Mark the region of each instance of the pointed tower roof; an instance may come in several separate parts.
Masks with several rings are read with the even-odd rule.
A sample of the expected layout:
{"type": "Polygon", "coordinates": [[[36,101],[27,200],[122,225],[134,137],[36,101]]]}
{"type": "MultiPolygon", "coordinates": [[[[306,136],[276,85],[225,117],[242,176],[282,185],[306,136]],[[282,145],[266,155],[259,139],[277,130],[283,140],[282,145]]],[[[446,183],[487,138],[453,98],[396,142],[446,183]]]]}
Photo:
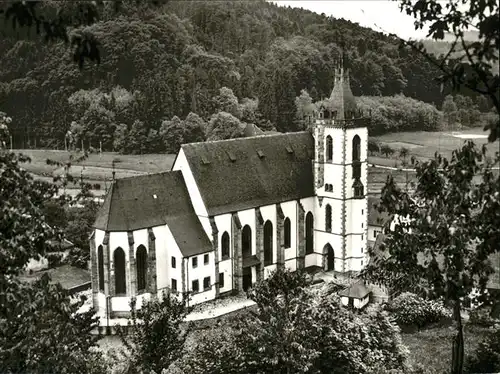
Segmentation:
{"type": "Polygon", "coordinates": [[[352,117],[357,110],[357,107],[355,99],[350,87],[349,73],[349,69],[344,67],[344,58],[342,57],[338,66],[335,70],[334,86],[329,101],[329,109],[334,112],[336,111],[337,113],[336,119],[341,120],[352,117]]]}

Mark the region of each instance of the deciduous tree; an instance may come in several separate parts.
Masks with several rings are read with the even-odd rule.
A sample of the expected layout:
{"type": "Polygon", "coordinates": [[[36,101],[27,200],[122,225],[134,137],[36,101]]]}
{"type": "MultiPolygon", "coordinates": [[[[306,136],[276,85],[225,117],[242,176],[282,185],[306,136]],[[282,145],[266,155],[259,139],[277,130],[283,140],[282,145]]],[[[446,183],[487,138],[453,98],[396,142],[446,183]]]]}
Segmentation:
{"type": "Polygon", "coordinates": [[[483,301],[489,301],[489,294],[484,292],[490,275],[493,271],[491,260],[500,249],[500,176],[492,170],[492,161],[485,157],[487,149],[478,150],[470,140],[461,149],[454,151],[450,160],[437,155],[434,160],[416,163],[417,181],[414,193],[401,192],[390,176],[382,192],[380,210],[399,218],[391,231],[389,222],[386,228],[386,237],[380,253],[371,253],[377,260],[367,267],[365,275],[373,280],[381,282],[396,290],[415,292],[433,298],[444,298],[445,302],[453,305],[455,326],[457,334],[453,341],[452,374],[461,374],[464,354],[462,321],[461,315],[463,298],[470,296],[473,290],[478,290],[483,301]]]}

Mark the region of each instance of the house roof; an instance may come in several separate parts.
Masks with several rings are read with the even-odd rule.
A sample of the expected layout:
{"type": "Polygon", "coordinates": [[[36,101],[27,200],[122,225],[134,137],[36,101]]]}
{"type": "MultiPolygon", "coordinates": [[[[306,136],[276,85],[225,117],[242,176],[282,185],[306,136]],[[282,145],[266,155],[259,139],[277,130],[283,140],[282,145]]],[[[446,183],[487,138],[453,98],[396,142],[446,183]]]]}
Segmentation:
{"type": "Polygon", "coordinates": [[[371,291],[360,281],[359,281],[340,291],[339,294],[340,296],[356,298],[357,299],[362,299],[366,297],[371,291]]]}
{"type": "Polygon", "coordinates": [[[81,268],[75,267],[68,265],[62,265],[62,266],[38,272],[31,274],[27,274],[19,277],[22,281],[31,283],[42,277],[43,274],[49,274],[51,278],[51,283],[60,283],[62,287],[68,290],[87,284],[91,282],[91,275],[89,271],[81,268]]]}
{"type": "Polygon", "coordinates": [[[107,231],[130,231],[164,225],[168,225],[183,255],[187,257],[212,250],[210,241],[193,209],[181,170],[161,173],[137,176],[115,180],[107,194],[103,205],[99,211],[94,225],[96,229],[107,231]]]}
{"type": "Polygon", "coordinates": [[[385,223],[389,220],[390,216],[387,212],[379,212],[377,207],[380,202],[380,198],[376,196],[368,196],[368,225],[371,226],[383,227],[385,223]]]}
{"type": "Polygon", "coordinates": [[[314,157],[314,140],[310,132],[300,132],[243,138],[211,142],[184,144],[182,147],[206,207],[209,215],[217,215],[307,197],[314,196],[313,171],[312,161],[314,157]]]}

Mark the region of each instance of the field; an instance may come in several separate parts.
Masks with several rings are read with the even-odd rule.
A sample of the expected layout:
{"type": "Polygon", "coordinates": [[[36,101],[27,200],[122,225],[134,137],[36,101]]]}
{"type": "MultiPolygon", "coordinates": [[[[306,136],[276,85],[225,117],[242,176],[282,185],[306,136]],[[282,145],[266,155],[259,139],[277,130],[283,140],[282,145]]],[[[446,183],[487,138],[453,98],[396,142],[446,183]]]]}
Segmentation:
{"type": "MultiPolygon", "coordinates": [[[[449,373],[451,365],[451,343],[455,334],[453,328],[447,327],[438,327],[413,333],[403,333],[402,338],[403,344],[407,346],[410,352],[409,357],[409,362],[415,367],[419,366],[424,368],[424,373],[434,374],[437,373],[449,373]]],[[[464,333],[465,355],[474,351],[487,332],[488,329],[466,324],[464,327],[464,333]]]]}
{"type": "MultiPolygon", "coordinates": [[[[452,132],[448,131],[434,132],[409,132],[391,133],[380,136],[370,137],[382,144],[387,144],[397,152],[403,147],[409,149],[410,157],[413,156],[420,160],[426,160],[434,157],[435,151],[448,158],[451,156],[452,151],[462,146],[466,140],[473,140],[478,147],[487,144],[487,137],[488,133],[481,128],[472,128],[464,130],[452,132]]],[[[390,166],[394,166],[394,159],[386,159],[382,157],[369,157],[369,162],[390,166]]],[[[499,143],[488,144],[488,155],[493,156],[495,151],[499,151],[499,143]]]]}
{"type": "MultiPolygon", "coordinates": [[[[391,170],[379,167],[401,168],[401,160],[397,152],[403,147],[409,150],[408,162],[412,155],[420,160],[427,160],[433,157],[436,151],[449,158],[453,150],[461,146],[468,137],[474,140],[476,144],[481,145],[487,142],[486,134],[481,127],[452,133],[448,132],[407,132],[388,134],[372,138],[382,144],[386,144],[395,150],[395,154],[389,158],[379,155],[369,155],[368,193],[373,194],[379,193],[389,174],[392,174],[398,184],[403,187],[406,182],[414,179],[415,173],[411,171],[391,170]]],[[[176,155],[166,154],[124,155],[109,152],[100,154],[91,154],[88,159],[78,164],[72,165],[70,172],[74,177],[81,177],[87,182],[100,187],[93,190],[94,194],[98,196],[104,194],[112,178],[113,164],[116,178],[121,178],[170,170],[176,155]]],[[[37,178],[52,182],[53,176],[63,174],[63,168],[46,164],[48,159],[61,162],[68,162],[70,153],[56,150],[15,150],[31,157],[32,162],[23,166],[37,178]]],[[[499,143],[487,145],[490,155],[499,150],[499,143]]],[[[77,158],[81,154],[75,153],[73,157],[77,158]]],[[[73,187],[69,186],[70,192],[73,187]]]]}

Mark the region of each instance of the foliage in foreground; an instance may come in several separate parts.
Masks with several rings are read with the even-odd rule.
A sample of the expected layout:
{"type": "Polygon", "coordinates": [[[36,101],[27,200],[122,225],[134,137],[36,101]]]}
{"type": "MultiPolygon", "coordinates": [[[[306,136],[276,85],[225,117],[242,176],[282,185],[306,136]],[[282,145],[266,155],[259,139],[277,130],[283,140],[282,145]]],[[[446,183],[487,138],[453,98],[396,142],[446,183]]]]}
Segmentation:
{"type": "Polygon", "coordinates": [[[444,307],[442,302],[433,300],[427,300],[412,293],[403,293],[390,302],[387,306],[387,310],[390,311],[393,318],[400,326],[415,326],[420,329],[430,324],[441,321],[446,318],[451,317],[451,313],[444,307]]]}
{"type": "Polygon", "coordinates": [[[51,249],[49,243],[60,238],[59,233],[46,223],[42,208],[43,204],[54,196],[57,190],[57,186],[39,181],[34,181],[28,173],[20,167],[20,163],[30,161],[27,157],[0,150],[0,342],[0,373],[38,373],[42,372],[59,373],[99,373],[105,370],[99,353],[95,353],[96,340],[88,333],[96,324],[92,310],[81,314],[75,314],[84,301],[73,302],[68,293],[59,286],[50,284],[48,275],[31,284],[25,284],[19,281],[17,277],[31,258],[38,258],[51,249]]]}
{"type": "Polygon", "coordinates": [[[136,299],[131,300],[131,319],[126,329],[118,327],[118,333],[127,350],[122,352],[128,362],[124,373],[133,374],[150,374],[151,372],[160,373],[183,355],[185,341],[190,329],[189,324],[182,323],[188,312],[185,302],[170,294],[163,293],[161,300],[153,299],[144,303],[140,309],[136,309],[136,299]]]}
{"type": "Polygon", "coordinates": [[[250,296],[257,304],[257,311],[240,318],[236,325],[229,331],[223,331],[218,336],[202,340],[192,353],[175,366],[182,372],[201,373],[370,373],[393,369],[405,370],[406,355],[400,339],[398,328],[391,324],[383,311],[372,315],[355,313],[341,306],[338,298],[303,286],[307,284],[304,274],[281,270],[277,270],[270,278],[257,284],[250,296]]]}
{"type": "Polygon", "coordinates": [[[453,373],[461,373],[464,355],[462,322],[461,317],[462,299],[469,296],[474,290],[478,290],[484,302],[490,295],[484,292],[490,275],[493,271],[491,260],[499,250],[500,236],[500,174],[493,174],[492,165],[500,158],[497,152],[495,161],[487,159],[485,145],[480,152],[471,141],[467,141],[462,148],[453,152],[451,161],[436,154],[435,159],[416,164],[417,181],[413,195],[399,189],[390,175],[382,191],[380,210],[385,211],[392,217],[396,217],[392,229],[390,221],[386,227],[386,238],[379,253],[369,253],[375,260],[366,270],[365,275],[372,280],[384,283],[394,290],[409,291],[435,298],[443,298],[446,304],[452,304],[457,335],[453,342],[453,373]]]}
{"type": "Polygon", "coordinates": [[[500,372],[500,325],[497,325],[490,330],[488,334],[473,354],[467,357],[465,368],[465,373],[495,373],[500,372]]]}

